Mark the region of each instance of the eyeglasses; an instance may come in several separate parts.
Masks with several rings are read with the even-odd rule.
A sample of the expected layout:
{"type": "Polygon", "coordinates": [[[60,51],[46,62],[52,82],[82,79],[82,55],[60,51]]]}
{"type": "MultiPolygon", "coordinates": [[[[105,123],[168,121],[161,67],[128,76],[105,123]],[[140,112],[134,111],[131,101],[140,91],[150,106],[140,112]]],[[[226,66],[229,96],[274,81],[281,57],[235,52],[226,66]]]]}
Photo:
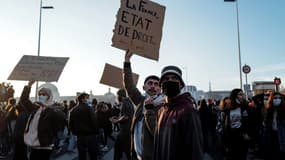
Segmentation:
{"type": "Polygon", "coordinates": [[[240,93],[237,95],[243,96],[244,94],[245,93],[240,93]]]}

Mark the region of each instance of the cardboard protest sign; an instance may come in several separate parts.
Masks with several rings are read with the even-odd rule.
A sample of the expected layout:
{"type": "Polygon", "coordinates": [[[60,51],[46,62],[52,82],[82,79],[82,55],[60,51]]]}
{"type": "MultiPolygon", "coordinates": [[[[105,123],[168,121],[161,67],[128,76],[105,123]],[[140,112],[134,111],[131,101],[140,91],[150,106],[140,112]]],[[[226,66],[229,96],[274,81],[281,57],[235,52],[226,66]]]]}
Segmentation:
{"type": "MultiPolygon", "coordinates": [[[[100,83],[114,87],[119,89],[124,88],[123,83],[123,73],[122,71],[123,69],[117,67],[106,63],[104,69],[100,82],[100,83]]],[[[133,74],[133,80],[136,86],[136,83],[137,85],[139,75],[134,73],[133,74]]]]}
{"type": "Polygon", "coordinates": [[[15,67],[12,72],[8,78],[8,80],[32,80],[49,82],[58,81],[59,77],[60,76],[65,65],[69,58],[65,57],[52,57],[38,56],[24,55],[15,67]]]}
{"type": "Polygon", "coordinates": [[[121,0],[121,5],[118,11],[117,15],[117,19],[112,39],[112,46],[121,49],[125,50],[129,49],[133,52],[138,55],[158,61],[159,57],[159,51],[162,34],[162,28],[164,19],[165,11],[165,7],[161,5],[148,0],[121,0]]]}

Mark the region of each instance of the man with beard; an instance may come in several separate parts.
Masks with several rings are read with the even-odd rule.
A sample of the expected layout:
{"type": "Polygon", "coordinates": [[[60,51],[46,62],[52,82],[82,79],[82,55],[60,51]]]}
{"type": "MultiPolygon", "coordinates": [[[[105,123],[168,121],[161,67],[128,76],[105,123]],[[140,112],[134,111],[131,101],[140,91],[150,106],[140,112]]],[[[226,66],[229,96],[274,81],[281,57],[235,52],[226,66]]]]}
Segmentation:
{"type": "Polygon", "coordinates": [[[156,124],[157,112],[160,107],[164,102],[164,97],[161,93],[161,90],[159,84],[159,76],[151,75],[145,78],[143,88],[146,94],[142,94],[139,90],[135,85],[133,81],[130,59],[132,55],[131,51],[127,51],[125,57],[123,76],[124,80],[124,85],[130,98],[136,106],[135,112],[133,116],[131,127],[131,155],[132,159],[137,160],[152,160],[153,153],[154,133],[155,126],[156,124]]]}
{"type": "Polygon", "coordinates": [[[174,66],[167,66],[162,69],[160,81],[160,85],[164,94],[166,95],[166,103],[160,108],[154,137],[155,137],[154,148],[154,160],[199,160],[203,158],[203,139],[200,119],[197,111],[194,106],[195,105],[195,101],[189,93],[181,93],[181,90],[185,85],[182,79],[182,72],[178,67],[174,66]]]}

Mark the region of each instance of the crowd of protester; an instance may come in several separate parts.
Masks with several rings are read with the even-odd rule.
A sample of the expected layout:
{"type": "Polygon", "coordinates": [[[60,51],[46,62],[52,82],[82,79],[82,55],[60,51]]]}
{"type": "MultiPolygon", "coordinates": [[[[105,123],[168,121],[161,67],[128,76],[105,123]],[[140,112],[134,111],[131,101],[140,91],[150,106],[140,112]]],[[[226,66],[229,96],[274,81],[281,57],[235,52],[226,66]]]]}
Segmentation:
{"type": "Polygon", "coordinates": [[[202,124],[204,140],[204,151],[208,153],[213,158],[218,160],[221,159],[229,159],[244,160],[249,159],[248,154],[254,155],[254,158],[259,159],[268,159],[280,160],[285,158],[284,142],[285,138],[284,136],[285,104],[284,98],[285,96],[277,91],[269,90],[264,93],[256,95],[249,99],[245,99],[245,95],[241,89],[233,89],[230,95],[220,100],[214,100],[208,99],[208,102],[204,99],[199,102],[198,108],[202,124]]]}
{"type": "Polygon", "coordinates": [[[9,97],[1,101],[0,114],[0,159],[8,155],[13,155],[13,160],[48,160],[69,152],[77,151],[79,160],[94,160],[101,159],[103,153],[109,151],[108,141],[114,141],[114,160],[120,160],[123,156],[128,160],[180,160],[184,159],[199,160],[207,159],[220,160],[247,160],[249,153],[260,159],[285,160],[285,96],[278,91],[270,90],[247,99],[242,89],[234,88],[229,95],[217,100],[211,98],[196,100],[187,92],[182,94],[181,89],[185,86],[180,69],[176,66],[167,66],[162,69],[161,76],[150,75],[145,78],[142,88],[145,93],[141,93],[132,79],[131,58],[132,52],[126,51],[123,73],[124,88],[118,90],[116,104],[91,99],[87,93],[81,93],[73,101],[54,102],[51,90],[47,88],[41,88],[38,92],[39,99],[33,103],[30,99],[30,91],[35,81],[29,81],[24,88],[18,102],[14,97],[11,90],[11,85],[1,84],[2,87],[6,87],[5,94],[10,88],[9,97]]]}

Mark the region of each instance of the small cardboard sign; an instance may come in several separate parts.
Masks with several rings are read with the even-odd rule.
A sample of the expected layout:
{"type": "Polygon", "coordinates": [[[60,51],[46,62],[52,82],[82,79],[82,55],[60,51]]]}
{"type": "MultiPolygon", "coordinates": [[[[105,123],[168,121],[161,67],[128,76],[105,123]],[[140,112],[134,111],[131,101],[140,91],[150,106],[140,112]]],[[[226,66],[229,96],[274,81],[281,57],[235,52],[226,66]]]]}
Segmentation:
{"type": "Polygon", "coordinates": [[[147,0],[121,0],[121,5],[117,13],[117,19],[112,39],[112,46],[121,49],[126,50],[130,50],[136,54],[144,57],[158,61],[159,57],[159,52],[160,44],[162,36],[162,30],[165,12],[166,7],[154,2],[147,0]]]}
{"type": "MultiPolygon", "coordinates": [[[[123,81],[123,69],[106,63],[104,69],[100,82],[100,83],[114,87],[119,89],[124,88],[123,81]]],[[[132,74],[135,85],[136,85],[138,81],[139,75],[135,73],[132,74]]]]}
{"type": "Polygon", "coordinates": [[[69,58],[67,57],[52,57],[38,56],[24,55],[17,64],[8,78],[8,80],[32,80],[49,82],[58,81],[59,77],[61,74],[63,69],[69,58]]]}

